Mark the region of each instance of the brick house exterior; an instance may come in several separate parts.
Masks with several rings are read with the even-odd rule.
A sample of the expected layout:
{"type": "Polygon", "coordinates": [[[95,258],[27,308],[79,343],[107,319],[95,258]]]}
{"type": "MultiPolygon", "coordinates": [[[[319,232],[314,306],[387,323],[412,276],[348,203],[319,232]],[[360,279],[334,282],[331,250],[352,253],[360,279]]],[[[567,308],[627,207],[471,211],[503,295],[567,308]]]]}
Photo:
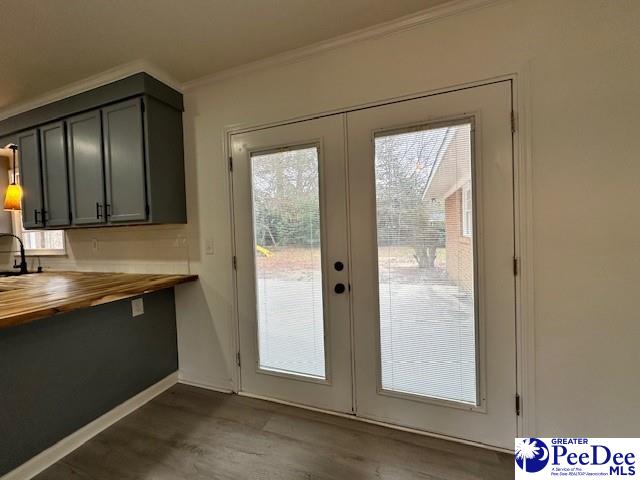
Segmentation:
{"type": "Polygon", "coordinates": [[[468,291],[473,291],[473,244],[472,237],[463,234],[462,213],[462,188],[459,188],[445,199],[445,215],[446,269],[448,276],[452,280],[465,290],[468,291]]]}
{"type": "Polygon", "coordinates": [[[446,139],[439,153],[438,158],[430,173],[423,198],[423,202],[432,202],[436,200],[444,204],[446,263],[445,270],[448,278],[466,292],[472,292],[474,284],[473,259],[473,227],[471,192],[471,143],[470,135],[471,131],[469,125],[449,127],[446,139]],[[468,202],[465,209],[465,201],[468,202]]]}

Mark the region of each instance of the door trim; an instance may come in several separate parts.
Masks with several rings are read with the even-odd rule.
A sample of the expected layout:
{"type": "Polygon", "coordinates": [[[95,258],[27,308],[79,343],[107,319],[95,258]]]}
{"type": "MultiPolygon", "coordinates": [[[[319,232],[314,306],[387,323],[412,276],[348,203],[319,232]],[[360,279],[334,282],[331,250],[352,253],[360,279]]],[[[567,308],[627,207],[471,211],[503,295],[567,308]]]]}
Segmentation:
{"type": "MultiPolygon", "coordinates": [[[[231,158],[231,135],[300,122],[326,116],[385,105],[507,81],[511,83],[512,103],[516,127],[512,133],[514,205],[515,253],[521,267],[515,278],[516,366],[516,384],[514,394],[519,394],[521,399],[521,412],[516,418],[518,436],[530,436],[536,433],[535,384],[535,335],[533,233],[533,188],[532,146],[529,126],[531,122],[530,69],[525,66],[514,72],[411,94],[384,99],[275,121],[258,123],[238,123],[222,128],[225,138],[223,149],[225,162],[231,158]]],[[[226,184],[229,202],[229,208],[231,252],[230,266],[233,293],[232,310],[232,322],[234,326],[233,351],[234,357],[239,351],[238,285],[233,262],[236,254],[235,215],[233,200],[233,187],[232,166],[230,162],[227,171],[226,184]]],[[[231,373],[234,392],[245,395],[241,390],[242,381],[239,363],[233,357],[229,365],[235,365],[231,373]]],[[[455,438],[447,438],[460,443],[500,450],[489,446],[455,438]]],[[[421,434],[439,438],[446,437],[429,432],[415,431],[421,434]]],[[[406,428],[382,423],[393,428],[410,431],[406,428]]],[[[283,404],[282,400],[269,399],[283,404]]]]}

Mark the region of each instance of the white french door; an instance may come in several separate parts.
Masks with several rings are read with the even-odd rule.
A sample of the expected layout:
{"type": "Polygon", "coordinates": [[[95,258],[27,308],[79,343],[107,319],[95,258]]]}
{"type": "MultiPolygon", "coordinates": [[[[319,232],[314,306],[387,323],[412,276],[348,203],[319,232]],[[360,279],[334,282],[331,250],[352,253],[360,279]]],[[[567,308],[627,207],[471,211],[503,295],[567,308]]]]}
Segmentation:
{"type": "Polygon", "coordinates": [[[516,433],[515,391],[516,383],[513,171],[511,124],[511,83],[506,81],[239,134],[232,135],[233,177],[242,391],[310,406],[351,413],[361,417],[510,449],[516,433]]]}
{"type": "Polygon", "coordinates": [[[352,294],[355,347],[357,413],[365,417],[511,449],[516,432],[515,392],[516,384],[513,177],[510,82],[494,84],[348,113],[349,197],[351,220],[352,262],[352,294]]]}
{"type": "Polygon", "coordinates": [[[237,285],[242,390],[259,395],[341,412],[352,412],[352,390],[348,277],[348,265],[344,122],[344,114],[256,131],[232,136],[234,216],[236,233],[237,285]]]}

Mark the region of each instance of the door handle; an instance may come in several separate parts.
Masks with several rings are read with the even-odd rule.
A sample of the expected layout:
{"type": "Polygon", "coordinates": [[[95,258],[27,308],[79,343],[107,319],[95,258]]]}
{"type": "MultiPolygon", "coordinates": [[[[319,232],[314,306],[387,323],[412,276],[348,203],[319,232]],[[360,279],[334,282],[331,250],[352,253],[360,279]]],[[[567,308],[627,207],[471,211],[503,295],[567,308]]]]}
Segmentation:
{"type": "Polygon", "coordinates": [[[344,284],[342,283],[337,283],[334,287],[334,292],[337,294],[341,294],[345,292],[346,290],[346,288],[344,284]]]}

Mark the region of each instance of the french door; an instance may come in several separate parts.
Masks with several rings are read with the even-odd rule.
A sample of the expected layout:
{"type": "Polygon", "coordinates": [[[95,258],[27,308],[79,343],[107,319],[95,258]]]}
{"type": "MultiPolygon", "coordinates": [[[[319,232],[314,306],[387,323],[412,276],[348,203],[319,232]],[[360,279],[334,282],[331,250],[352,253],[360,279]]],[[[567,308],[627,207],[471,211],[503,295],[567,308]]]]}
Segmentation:
{"type": "Polygon", "coordinates": [[[515,391],[516,385],[513,175],[510,82],[504,81],[232,136],[234,207],[242,390],[249,393],[347,413],[375,420],[510,449],[516,433],[515,391]]]}
{"type": "Polygon", "coordinates": [[[351,331],[349,310],[347,221],[344,114],[236,135],[232,137],[234,214],[236,234],[236,268],[242,389],[250,393],[341,412],[352,412],[351,331]]]}

